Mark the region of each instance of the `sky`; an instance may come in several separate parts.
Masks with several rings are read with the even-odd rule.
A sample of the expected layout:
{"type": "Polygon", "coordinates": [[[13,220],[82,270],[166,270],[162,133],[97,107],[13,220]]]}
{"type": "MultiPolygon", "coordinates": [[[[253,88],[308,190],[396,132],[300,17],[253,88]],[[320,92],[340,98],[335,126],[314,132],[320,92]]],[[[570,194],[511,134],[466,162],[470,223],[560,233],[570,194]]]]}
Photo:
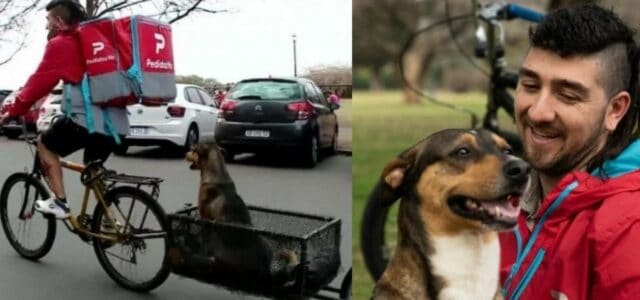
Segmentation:
{"type": "MultiPolygon", "coordinates": [[[[297,65],[298,75],[304,74],[309,68],[324,65],[352,66],[352,0],[230,0],[213,2],[208,8],[226,8],[231,12],[215,14],[198,13],[172,24],[175,69],[177,75],[196,75],[206,78],[214,78],[224,83],[237,81],[245,78],[270,76],[293,76],[293,48],[292,35],[296,34],[297,65]]],[[[46,13],[43,9],[33,14],[26,46],[8,63],[0,66],[0,89],[15,89],[23,85],[37,66],[42,56],[46,42],[45,18],[46,13]]]]}

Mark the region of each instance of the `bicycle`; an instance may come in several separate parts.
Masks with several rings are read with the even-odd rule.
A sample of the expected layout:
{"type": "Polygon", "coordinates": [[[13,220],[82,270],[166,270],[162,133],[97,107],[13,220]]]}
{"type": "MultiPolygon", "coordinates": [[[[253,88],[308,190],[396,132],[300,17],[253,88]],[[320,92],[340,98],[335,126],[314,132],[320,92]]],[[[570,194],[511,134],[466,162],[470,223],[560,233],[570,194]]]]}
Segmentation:
{"type": "MultiPolygon", "coordinates": [[[[516,4],[493,3],[486,5],[479,5],[473,0],[475,10],[473,14],[454,16],[449,15],[449,4],[447,0],[445,7],[447,18],[414,33],[404,46],[400,60],[400,73],[403,74],[403,57],[417,36],[437,26],[447,24],[451,35],[459,51],[464,54],[454,35],[451,22],[455,20],[472,17],[481,22],[476,31],[476,43],[474,51],[477,57],[486,59],[490,67],[489,78],[489,87],[486,112],[483,119],[482,127],[490,130],[504,137],[516,153],[522,153],[522,144],[517,134],[500,129],[498,122],[498,112],[500,108],[504,109],[510,117],[514,119],[514,100],[507,90],[516,88],[518,78],[517,74],[506,70],[505,53],[503,44],[504,38],[504,30],[501,21],[518,18],[533,22],[538,22],[544,17],[541,13],[516,4]]],[[[387,207],[379,203],[370,201],[366,204],[363,214],[360,231],[360,239],[361,249],[366,267],[373,279],[377,281],[382,274],[395,248],[395,226],[386,226],[389,222],[396,223],[396,207],[387,207]]],[[[407,82],[403,75],[404,84],[418,94],[437,104],[469,113],[471,117],[472,128],[477,127],[477,117],[474,112],[448,103],[442,102],[424,93],[407,82]]],[[[474,66],[478,67],[471,59],[467,57],[474,66]]]]}
{"type": "MultiPolygon", "coordinates": [[[[168,278],[170,271],[166,258],[168,246],[168,237],[166,229],[166,214],[157,201],[161,178],[123,175],[105,168],[99,160],[83,165],[68,161],[61,161],[62,167],[81,174],[81,181],[85,188],[80,211],[63,220],[66,227],[83,241],[93,245],[95,254],[102,267],[115,282],[126,289],[138,292],[145,292],[156,288],[168,278]],[[92,214],[88,214],[88,205],[91,191],[97,201],[92,214]],[[154,266],[153,271],[146,271],[148,261],[154,266]],[[144,191],[142,186],[151,187],[151,194],[144,191]]],[[[27,259],[36,261],[45,256],[52,248],[56,234],[56,219],[51,215],[46,215],[35,211],[35,200],[50,198],[50,193],[42,182],[44,178],[39,161],[39,151],[35,150],[36,142],[33,138],[28,138],[24,127],[25,140],[34,157],[33,166],[30,172],[18,172],[9,176],[5,182],[0,193],[0,220],[7,239],[18,254],[27,259]],[[30,242],[32,233],[35,237],[34,242],[30,242]]]]}

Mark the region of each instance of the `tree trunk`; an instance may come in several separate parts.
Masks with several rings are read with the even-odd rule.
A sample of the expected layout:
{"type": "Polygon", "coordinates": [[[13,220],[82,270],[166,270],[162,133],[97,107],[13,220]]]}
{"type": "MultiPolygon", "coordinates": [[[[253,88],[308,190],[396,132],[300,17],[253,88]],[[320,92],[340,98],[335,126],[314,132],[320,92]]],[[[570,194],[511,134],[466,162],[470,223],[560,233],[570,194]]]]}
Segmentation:
{"type": "Polygon", "coordinates": [[[431,51],[429,47],[425,47],[420,45],[414,45],[406,54],[403,61],[404,71],[404,75],[407,83],[410,87],[404,86],[403,91],[406,104],[420,104],[420,95],[416,93],[413,89],[422,90],[422,85],[425,71],[428,67],[433,57],[433,51],[431,51]]]}
{"type": "Polygon", "coordinates": [[[370,89],[372,90],[379,91],[385,88],[384,87],[382,80],[382,66],[377,65],[372,67],[372,75],[370,83],[370,89]]]}

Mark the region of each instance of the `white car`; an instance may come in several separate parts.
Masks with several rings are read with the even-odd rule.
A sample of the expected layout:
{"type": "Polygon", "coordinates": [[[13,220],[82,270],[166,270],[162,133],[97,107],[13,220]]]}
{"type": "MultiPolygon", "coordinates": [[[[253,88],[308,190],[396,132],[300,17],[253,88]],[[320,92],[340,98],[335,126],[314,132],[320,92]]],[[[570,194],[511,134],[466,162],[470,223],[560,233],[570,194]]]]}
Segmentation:
{"type": "Polygon", "coordinates": [[[213,141],[218,114],[218,109],[212,97],[201,87],[188,84],[176,84],[177,95],[175,100],[166,106],[151,107],[138,104],[128,106],[130,125],[130,132],[119,147],[117,147],[115,153],[120,155],[125,154],[130,145],[156,145],[177,147],[183,150],[188,150],[193,145],[199,142],[213,141]]]}
{"type": "Polygon", "coordinates": [[[53,120],[56,116],[62,116],[63,114],[61,110],[61,103],[63,98],[61,89],[54,89],[48,96],[43,104],[40,108],[36,124],[37,132],[42,132],[48,129],[51,124],[53,120]]]}

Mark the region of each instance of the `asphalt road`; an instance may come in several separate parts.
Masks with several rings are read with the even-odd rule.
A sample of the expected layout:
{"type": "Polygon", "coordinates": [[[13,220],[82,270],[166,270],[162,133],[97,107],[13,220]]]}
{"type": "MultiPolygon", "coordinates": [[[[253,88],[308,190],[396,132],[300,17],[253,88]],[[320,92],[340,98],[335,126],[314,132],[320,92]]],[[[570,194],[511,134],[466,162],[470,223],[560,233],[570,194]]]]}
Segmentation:
{"type": "MultiPolygon", "coordinates": [[[[0,234],[0,299],[121,299],[255,299],[254,297],[228,291],[222,288],[198,282],[194,280],[173,275],[160,287],[148,294],[138,294],[124,290],[115,284],[101,268],[94,254],[92,247],[86,244],[59,224],[57,237],[51,252],[37,264],[20,258],[6,240],[4,233],[0,234]]],[[[310,170],[298,168],[285,157],[278,159],[255,157],[244,157],[237,162],[229,165],[229,171],[236,183],[239,193],[247,203],[267,207],[336,217],[342,219],[342,234],[341,249],[342,267],[340,273],[332,285],[337,286],[352,263],[351,182],[351,156],[334,156],[324,160],[315,168],[310,170]]],[[[133,147],[126,157],[112,156],[107,163],[108,168],[131,174],[163,177],[166,181],[161,185],[160,202],[166,212],[170,213],[182,208],[185,203],[195,203],[199,179],[198,172],[189,170],[186,162],[178,155],[165,153],[160,148],[141,148],[133,147]]],[[[27,168],[32,163],[32,157],[25,143],[20,141],[11,141],[0,135],[0,184],[12,173],[27,168]]],[[[73,211],[77,211],[81,198],[81,185],[77,174],[65,171],[65,182],[68,198],[73,211]]],[[[68,159],[81,162],[81,151],[71,155],[68,159]]]]}

